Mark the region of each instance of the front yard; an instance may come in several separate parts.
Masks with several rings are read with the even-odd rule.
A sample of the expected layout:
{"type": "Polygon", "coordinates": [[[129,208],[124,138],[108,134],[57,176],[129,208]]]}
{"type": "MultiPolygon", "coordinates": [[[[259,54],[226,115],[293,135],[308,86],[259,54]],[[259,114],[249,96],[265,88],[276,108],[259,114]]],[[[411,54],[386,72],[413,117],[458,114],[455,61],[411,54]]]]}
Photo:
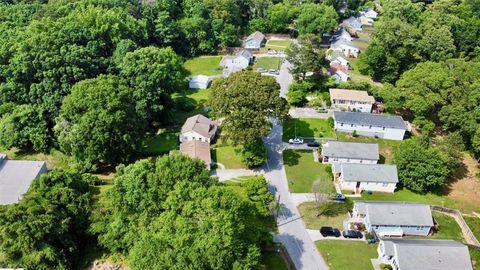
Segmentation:
{"type": "Polygon", "coordinates": [[[184,65],[185,69],[192,75],[205,75],[209,76],[214,75],[218,75],[222,74],[222,67],[220,66],[221,56],[202,56],[193,58],[186,61],[184,65]]]}
{"type": "Polygon", "coordinates": [[[351,208],[351,204],[348,202],[344,203],[328,202],[323,203],[320,209],[325,211],[319,216],[317,216],[316,202],[307,202],[299,205],[298,209],[308,230],[309,229],[317,230],[323,226],[328,226],[335,227],[342,231],[343,229],[343,221],[348,217],[347,213],[351,208]]]}
{"type": "Polygon", "coordinates": [[[290,191],[296,193],[308,193],[312,192],[312,185],[315,180],[328,181],[331,185],[332,193],[334,192],[333,177],[331,173],[326,171],[331,167],[314,161],[312,150],[285,150],[283,153],[283,157],[290,191]]]}
{"type": "Polygon", "coordinates": [[[367,244],[367,242],[361,241],[352,241],[330,240],[322,240],[320,241],[316,241],[315,243],[322,256],[331,270],[344,270],[348,269],[355,270],[365,270],[373,268],[371,261],[372,258],[378,258],[377,249],[378,244],[367,244]]]}
{"type": "Polygon", "coordinates": [[[178,140],[179,132],[174,130],[162,130],[155,134],[149,135],[143,140],[142,145],[142,152],[146,155],[155,155],[168,154],[172,150],[178,149],[178,140]]]}
{"type": "Polygon", "coordinates": [[[223,165],[227,169],[242,169],[247,167],[241,162],[240,155],[238,148],[230,145],[219,142],[211,145],[211,150],[212,160],[223,165]]]}
{"type": "Polygon", "coordinates": [[[302,118],[298,119],[296,118],[292,118],[284,121],[283,126],[283,141],[287,142],[290,139],[295,137],[295,127],[296,129],[296,137],[315,137],[336,138],[336,135],[333,129],[330,125],[327,119],[302,118]]]}
{"type": "Polygon", "coordinates": [[[254,70],[261,68],[266,69],[274,69],[279,70],[281,65],[281,59],[278,57],[260,57],[258,58],[257,58],[253,67],[254,70]]]}

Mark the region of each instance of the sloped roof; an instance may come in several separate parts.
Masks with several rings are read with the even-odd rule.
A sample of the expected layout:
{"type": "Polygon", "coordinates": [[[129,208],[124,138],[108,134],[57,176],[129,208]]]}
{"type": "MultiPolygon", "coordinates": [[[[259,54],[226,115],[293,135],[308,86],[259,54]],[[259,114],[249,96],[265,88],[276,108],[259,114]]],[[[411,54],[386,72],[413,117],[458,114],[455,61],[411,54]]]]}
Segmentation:
{"type": "Polygon", "coordinates": [[[191,141],[186,141],[180,144],[180,152],[192,158],[197,158],[205,162],[205,163],[208,167],[212,162],[211,158],[210,149],[210,144],[207,142],[197,140],[193,140],[191,141]]]}
{"type": "Polygon", "coordinates": [[[383,242],[385,249],[385,254],[389,256],[395,256],[400,269],[423,270],[472,270],[471,258],[468,249],[468,247],[461,243],[451,240],[398,239],[387,240],[380,240],[383,242]]]}
{"type": "Polygon", "coordinates": [[[365,215],[370,224],[375,225],[386,225],[409,226],[433,226],[433,219],[430,206],[425,204],[406,202],[384,202],[362,201],[357,201],[355,204],[359,214],[365,215]]]}
{"type": "Polygon", "coordinates": [[[260,42],[261,42],[265,39],[265,35],[262,33],[258,31],[253,32],[255,33],[250,34],[247,38],[247,40],[252,39],[254,39],[260,42]]]}
{"type": "Polygon", "coordinates": [[[346,89],[342,89],[333,88],[329,89],[331,99],[357,101],[367,102],[374,103],[375,101],[374,97],[373,96],[369,96],[367,91],[352,90],[346,89]]]}
{"type": "Polygon", "coordinates": [[[205,75],[195,75],[197,76],[192,76],[189,81],[190,82],[200,83],[204,83],[205,84],[210,82],[211,81],[210,77],[209,77],[205,75]]]}
{"type": "Polygon", "coordinates": [[[253,58],[253,54],[248,50],[243,50],[238,53],[237,57],[240,56],[245,58],[250,61],[251,58],[253,58]]]}
{"type": "Polygon", "coordinates": [[[398,129],[407,130],[407,126],[401,116],[365,113],[357,112],[348,112],[334,111],[334,118],[337,123],[352,124],[370,126],[393,128],[398,129]]]}
{"type": "Polygon", "coordinates": [[[330,141],[327,143],[322,145],[322,155],[325,156],[336,158],[364,159],[373,160],[379,160],[379,149],[378,144],[366,143],[341,142],[335,141],[330,141]]]}
{"type": "Polygon", "coordinates": [[[197,114],[197,115],[190,117],[187,119],[182,127],[181,132],[182,134],[186,132],[193,131],[205,137],[211,138],[216,132],[217,126],[217,124],[213,121],[206,117],[200,114],[197,114]]]}
{"type": "Polygon", "coordinates": [[[391,183],[398,183],[398,176],[397,169],[396,165],[380,164],[362,164],[342,163],[341,166],[341,172],[343,181],[350,182],[364,181],[368,182],[391,183]]]}

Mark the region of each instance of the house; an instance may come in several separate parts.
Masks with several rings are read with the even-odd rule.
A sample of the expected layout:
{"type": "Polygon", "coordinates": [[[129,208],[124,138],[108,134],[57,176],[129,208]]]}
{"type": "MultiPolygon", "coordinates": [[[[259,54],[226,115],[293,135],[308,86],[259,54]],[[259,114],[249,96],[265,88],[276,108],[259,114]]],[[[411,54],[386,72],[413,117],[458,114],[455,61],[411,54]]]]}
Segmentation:
{"type": "Polygon", "coordinates": [[[322,163],[327,164],[332,164],[333,168],[332,169],[334,173],[339,173],[341,168],[341,163],[351,163],[374,164],[378,163],[379,157],[379,149],[378,144],[366,143],[340,142],[336,141],[329,141],[322,145],[321,155],[322,163]]]}
{"type": "Polygon", "coordinates": [[[340,27],[338,31],[335,32],[331,38],[331,42],[333,42],[336,40],[341,40],[352,41],[353,39],[349,32],[343,27],[340,27]]]}
{"type": "Polygon", "coordinates": [[[203,141],[209,143],[211,142],[216,134],[217,130],[217,123],[204,116],[200,114],[196,115],[188,118],[185,122],[181,129],[179,137],[179,141],[183,143],[187,141],[197,141],[195,140],[203,141]]]}
{"type": "Polygon", "coordinates": [[[432,270],[473,270],[470,254],[467,246],[461,243],[451,240],[435,240],[413,239],[382,239],[377,247],[378,257],[377,262],[392,266],[392,270],[409,270],[413,269],[432,270]]]}
{"type": "Polygon", "coordinates": [[[369,95],[367,91],[352,90],[344,89],[337,89],[333,88],[329,90],[331,103],[331,107],[348,111],[352,111],[370,113],[373,105],[375,101],[374,97],[369,95]]]}
{"type": "Polygon", "coordinates": [[[351,58],[357,58],[360,52],[360,48],[351,41],[346,40],[342,39],[333,39],[333,40],[330,46],[331,49],[343,51],[344,57],[351,58]]]}
{"type": "Polygon", "coordinates": [[[360,15],[364,16],[371,19],[376,19],[378,15],[378,14],[374,9],[370,8],[366,8],[361,11],[360,10],[360,15]]]}
{"type": "Polygon", "coordinates": [[[347,70],[349,70],[350,66],[348,60],[341,56],[337,56],[339,57],[336,57],[330,61],[330,66],[338,64],[341,67],[346,71],[347,70]]]}
{"type": "Polygon", "coordinates": [[[265,35],[258,31],[255,32],[248,36],[245,42],[245,48],[250,49],[259,49],[265,44],[266,40],[265,35]]]}
{"type": "Polygon", "coordinates": [[[0,153],[0,205],[7,205],[16,203],[20,201],[22,197],[28,190],[33,180],[37,178],[42,174],[47,172],[46,162],[42,161],[13,160],[9,160],[6,155],[0,153]]]}
{"type": "Polygon", "coordinates": [[[226,56],[222,58],[221,64],[224,68],[229,70],[233,72],[239,71],[246,68],[251,64],[253,64],[254,60],[254,56],[253,55],[250,51],[246,50],[241,50],[237,55],[233,56],[226,56]]]}
{"type": "Polygon", "coordinates": [[[365,201],[356,201],[353,208],[352,217],[357,223],[363,223],[366,230],[371,233],[375,233],[379,237],[401,237],[404,235],[427,236],[434,225],[431,210],[429,205],[417,203],[405,202],[387,202],[365,201]]]}
{"type": "Polygon", "coordinates": [[[392,193],[395,191],[397,183],[399,182],[398,177],[397,169],[396,165],[380,164],[364,164],[342,163],[339,176],[338,178],[340,186],[342,190],[350,190],[360,194],[363,191],[367,191],[388,192],[392,193]]]}
{"type": "Polygon", "coordinates": [[[372,26],[374,21],[372,18],[369,18],[363,15],[359,17],[359,19],[362,24],[363,25],[368,26],[372,26]]]}
{"type": "Polygon", "coordinates": [[[340,131],[350,133],[356,132],[357,134],[365,136],[395,140],[403,140],[406,131],[409,129],[407,125],[400,116],[396,116],[375,114],[356,112],[348,112],[334,111],[334,129],[340,131]]]}
{"type": "Polygon", "coordinates": [[[350,29],[351,32],[358,32],[362,31],[362,24],[359,19],[353,16],[352,16],[347,19],[343,20],[342,25],[344,27],[350,29]]]}
{"type": "Polygon", "coordinates": [[[212,161],[210,151],[210,144],[205,141],[196,140],[192,141],[186,141],[181,143],[180,146],[180,152],[185,155],[189,156],[191,158],[195,159],[199,159],[203,161],[208,169],[209,169],[212,163],[212,161]]]}
{"type": "Polygon", "coordinates": [[[209,87],[212,81],[211,78],[205,75],[195,75],[197,76],[192,76],[189,81],[189,88],[192,89],[205,89],[209,87]]]}
{"type": "Polygon", "coordinates": [[[343,68],[344,67],[339,68],[338,66],[331,66],[330,69],[330,73],[331,75],[333,71],[334,72],[332,76],[335,80],[335,84],[339,84],[343,82],[347,82],[350,78],[348,74],[342,70],[343,68]]]}

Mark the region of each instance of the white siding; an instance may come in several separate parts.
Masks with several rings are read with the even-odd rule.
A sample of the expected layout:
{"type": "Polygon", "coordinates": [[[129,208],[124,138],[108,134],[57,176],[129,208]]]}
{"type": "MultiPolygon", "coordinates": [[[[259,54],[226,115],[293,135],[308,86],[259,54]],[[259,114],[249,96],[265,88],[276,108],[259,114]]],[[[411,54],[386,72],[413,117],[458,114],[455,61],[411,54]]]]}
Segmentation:
{"type": "MultiPolygon", "coordinates": [[[[396,184],[394,183],[385,183],[373,182],[361,181],[360,179],[359,183],[360,181],[359,191],[369,191],[384,192],[388,192],[392,193],[394,192],[396,188],[396,184]]],[[[344,182],[341,175],[340,180],[340,185],[342,190],[348,190],[356,192],[356,190],[357,182],[344,182]]]]}
{"type": "Polygon", "coordinates": [[[342,158],[338,158],[328,157],[328,162],[324,156],[324,158],[322,161],[322,163],[326,164],[343,163],[353,163],[372,164],[377,164],[378,160],[362,159],[356,159],[342,158]]]}
{"type": "Polygon", "coordinates": [[[393,140],[403,140],[406,130],[402,129],[397,129],[385,127],[372,126],[351,124],[342,124],[335,121],[334,126],[335,130],[349,133],[353,133],[353,131],[356,131],[358,135],[366,136],[371,137],[375,137],[393,140]]]}
{"type": "Polygon", "coordinates": [[[189,131],[182,134],[180,134],[180,142],[196,140],[199,140],[204,141],[210,143],[210,138],[206,137],[203,136],[196,132],[192,131],[189,131]]]}
{"type": "Polygon", "coordinates": [[[370,113],[372,109],[372,103],[366,102],[353,101],[345,100],[332,99],[332,103],[331,107],[333,108],[344,109],[347,111],[357,111],[366,113],[370,113]]]}
{"type": "Polygon", "coordinates": [[[374,231],[380,236],[398,236],[398,232],[403,232],[403,235],[424,236],[428,236],[429,233],[431,228],[427,226],[385,226],[383,225],[377,226],[373,224],[369,224],[365,221],[365,226],[368,231],[374,231]]]}

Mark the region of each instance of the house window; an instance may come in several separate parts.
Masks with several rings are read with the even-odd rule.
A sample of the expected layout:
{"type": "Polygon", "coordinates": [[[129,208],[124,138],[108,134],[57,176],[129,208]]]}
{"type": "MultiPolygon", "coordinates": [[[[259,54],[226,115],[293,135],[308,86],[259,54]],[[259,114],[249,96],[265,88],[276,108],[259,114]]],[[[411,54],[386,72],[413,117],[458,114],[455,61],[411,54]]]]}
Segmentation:
{"type": "Polygon", "coordinates": [[[388,185],[388,183],[383,183],[382,185],[383,187],[387,187],[388,185]]]}
{"type": "Polygon", "coordinates": [[[363,160],[360,160],[360,163],[363,163],[363,160]]]}
{"type": "Polygon", "coordinates": [[[385,127],[383,127],[383,130],[385,130],[385,127]]]}
{"type": "Polygon", "coordinates": [[[343,123],[341,123],[341,126],[343,126],[343,123]]]}
{"type": "Polygon", "coordinates": [[[378,231],[379,227],[377,224],[375,227],[374,225],[374,229],[377,229],[378,231]]]}
{"type": "Polygon", "coordinates": [[[422,229],[422,227],[418,226],[416,228],[417,231],[422,229]]]}
{"type": "Polygon", "coordinates": [[[354,124],[351,124],[351,127],[354,127],[354,124]]]}
{"type": "Polygon", "coordinates": [[[370,124],[369,129],[372,129],[372,126],[370,124]]]}

